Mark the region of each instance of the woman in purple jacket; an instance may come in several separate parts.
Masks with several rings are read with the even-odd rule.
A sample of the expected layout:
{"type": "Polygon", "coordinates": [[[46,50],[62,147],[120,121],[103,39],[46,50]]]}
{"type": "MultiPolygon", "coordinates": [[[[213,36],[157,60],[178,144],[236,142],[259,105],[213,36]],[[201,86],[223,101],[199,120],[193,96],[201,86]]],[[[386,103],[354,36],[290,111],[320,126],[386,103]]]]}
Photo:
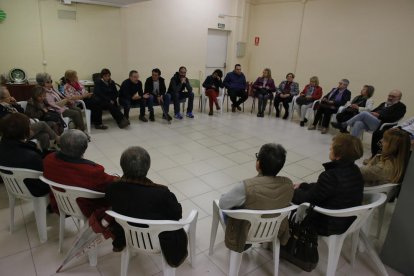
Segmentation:
{"type": "Polygon", "coordinates": [[[277,91],[276,90],[276,87],[274,81],[271,76],[271,71],[268,67],[263,70],[263,74],[262,77],[258,77],[256,81],[255,81],[253,85],[254,95],[258,100],[258,110],[257,117],[264,117],[264,112],[266,108],[267,100],[272,100],[273,98],[273,92],[277,91]]]}

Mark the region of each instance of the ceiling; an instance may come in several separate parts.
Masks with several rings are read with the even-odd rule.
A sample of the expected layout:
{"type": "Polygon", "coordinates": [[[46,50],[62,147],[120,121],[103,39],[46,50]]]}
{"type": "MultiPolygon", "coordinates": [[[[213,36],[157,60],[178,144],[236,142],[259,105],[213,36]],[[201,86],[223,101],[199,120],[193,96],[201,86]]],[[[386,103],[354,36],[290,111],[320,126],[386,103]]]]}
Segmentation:
{"type": "Polygon", "coordinates": [[[61,2],[66,4],[75,3],[84,3],[89,4],[102,5],[118,7],[124,7],[133,4],[146,1],[151,1],[149,0],[61,0],[61,2]]]}

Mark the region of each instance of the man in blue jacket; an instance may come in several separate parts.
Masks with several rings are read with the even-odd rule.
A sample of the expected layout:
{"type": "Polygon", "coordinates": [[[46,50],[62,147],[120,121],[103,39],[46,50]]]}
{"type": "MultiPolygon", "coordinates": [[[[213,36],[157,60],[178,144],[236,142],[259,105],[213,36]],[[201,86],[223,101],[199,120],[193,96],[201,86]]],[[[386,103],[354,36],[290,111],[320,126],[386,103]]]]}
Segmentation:
{"type": "Polygon", "coordinates": [[[241,70],[241,64],[236,64],[233,71],[228,73],[227,74],[223,82],[224,85],[228,91],[232,104],[232,112],[235,112],[236,108],[241,111],[240,105],[247,99],[246,86],[246,79],[244,75],[241,70]],[[239,97],[239,100],[236,98],[239,97]]]}

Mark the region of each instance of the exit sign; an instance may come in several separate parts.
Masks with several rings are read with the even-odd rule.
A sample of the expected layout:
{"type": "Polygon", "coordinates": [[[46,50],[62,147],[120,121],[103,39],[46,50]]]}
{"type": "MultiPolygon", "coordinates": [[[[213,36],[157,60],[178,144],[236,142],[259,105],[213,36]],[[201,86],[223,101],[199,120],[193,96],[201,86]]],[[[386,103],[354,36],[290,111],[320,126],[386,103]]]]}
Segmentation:
{"type": "Polygon", "coordinates": [[[225,29],[225,24],[223,23],[218,23],[218,28],[221,29],[225,29]]]}

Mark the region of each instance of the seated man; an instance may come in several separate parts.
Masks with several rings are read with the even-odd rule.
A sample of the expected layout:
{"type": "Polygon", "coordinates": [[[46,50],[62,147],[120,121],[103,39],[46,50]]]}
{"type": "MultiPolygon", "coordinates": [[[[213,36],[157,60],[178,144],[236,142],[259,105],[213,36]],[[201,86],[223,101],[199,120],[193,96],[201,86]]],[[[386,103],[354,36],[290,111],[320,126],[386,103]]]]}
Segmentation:
{"type": "Polygon", "coordinates": [[[321,134],[326,134],[328,130],[329,124],[332,114],[337,113],[340,106],[345,105],[349,100],[350,102],[351,92],[347,88],[349,84],[349,79],[342,79],[339,83],[338,87],[331,90],[328,94],[323,97],[321,101],[318,109],[315,116],[313,124],[307,129],[311,130],[316,129],[316,127],[321,120],[322,127],[321,134]]]}
{"type": "MultiPolygon", "coordinates": [[[[281,145],[269,143],[262,146],[257,156],[256,169],[259,173],[258,176],[242,181],[229,192],[221,196],[219,203],[220,209],[231,209],[235,208],[240,209],[267,210],[284,208],[289,206],[293,196],[293,183],[288,177],[276,176],[283,167],[286,159],[286,151],[281,145]]],[[[245,221],[235,219],[228,217],[225,237],[225,244],[231,250],[238,252],[242,252],[245,247],[245,243],[250,225],[245,221]]],[[[283,221],[278,234],[283,246],[287,243],[289,237],[287,221],[283,221]]]]}
{"type": "Polygon", "coordinates": [[[129,119],[129,111],[132,105],[140,105],[140,111],[139,120],[145,122],[149,122],[145,117],[145,108],[148,104],[148,109],[150,113],[150,120],[154,122],[153,96],[148,93],[143,94],[142,83],[139,79],[139,75],[136,70],[132,70],[129,74],[129,79],[124,80],[121,86],[119,96],[119,100],[120,104],[124,109],[124,115],[126,119],[129,119]]]}
{"type": "MultiPolygon", "coordinates": [[[[112,210],[123,215],[140,219],[157,220],[178,220],[182,218],[182,208],[175,195],[165,186],[154,183],[146,177],[151,164],[150,156],[146,150],[140,147],[130,147],[123,152],[120,161],[123,172],[122,178],[108,187],[106,193],[106,198],[112,206],[112,210]]],[[[185,230],[181,229],[176,231],[164,232],[159,235],[160,243],[163,254],[169,265],[175,267],[182,263],[187,255],[187,238],[185,230]]],[[[115,252],[120,251],[125,247],[126,243],[123,229],[120,225],[116,224],[111,228],[115,237],[113,244],[115,252]]]]}
{"type": "MultiPolygon", "coordinates": [[[[20,113],[13,113],[6,116],[0,120],[0,134],[2,135],[0,145],[0,165],[2,166],[27,169],[38,171],[43,171],[42,152],[37,148],[36,144],[27,140],[30,134],[30,121],[28,117],[20,113]]],[[[48,194],[50,190],[48,185],[37,179],[25,179],[25,185],[33,196],[40,197],[48,194]]]]}
{"type": "Polygon", "coordinates": [[[228,72],[223,82],[224,85],[228,91],[228,95],[229,95],[232,102],[232,112],[235,112],[236,109],[241,111],[240,105],[247,100],[248,97],[246,91],[246,79],[244,75],[241,70],[241,64],[236,64],[233,72],[228,72]],[[239,100],[236,98],[239,97],[239,100]]]}
{"type": "Polygon", "coordinates": [[[160,69],[156,68],[152,70],[152,76],[147,78],[145,82],[144,89],[144,94],[151,94],[154,98],[154,102],[161,106],[163,111],[163,118],[169,121],[173,118],[168,114],[171,97],[171,95],[166,92],[166,87],[164,78],[161,77],[161,73],[160,69]]]}
{"type": "Polygon", "coordinates": [[[120,128],[125,128],[130,124],[128,119],[125,118],[119,109],[117,104],[118,92],[115,83],[111,78],[111,72],[106,68],[101,70],[101,79],[95,82],[94,93],[93,100],[101,107],[100,112],[101,114],[98,114],[97,117],[102,117],[102,113],[102,109],[108,109],[112,116],[115,120],[120,128]]]}
{"type": "MultiPolygon", "coordinates": [[[[192,90],[191,84],[186,76],[187,69],[183,66],[181,66],[171,79],[168,90],[169,95],[170,94],[174,104],[174,113],[175,113],[174,117],[181,120],[183,118],[180,112],[180,100],[184,98],[188,98],[188,102],[186,116],[190,118],[194,118],[192,111],[193,109],[194,94],[192,90]]],[[[168,109],[167,112],[168,114],[168,109]]]]}
{"type": "MultiPolygon", "coordinates": [[[[107,185],[113,182],[117,177],[105,173],[104,167],[89,160],[82,158],[88,146],[88,140],[86,134],[79,130],[68,130],[61,136],[60,145],[60,151],[55,153],[50,154],[43,160],[44,177],[60,184],[84,188],[100,192],[105,192],[107,185]]],[[[83,214],[88,217],[98,208],[107,206],[105,199],[78,199],[79,206],[83,214]]],[[[53,194],[51,192],[51,205],[54,211],[58,214],[58,208],[53,194]]]]}
{"type": "Polygon", "coordinates": [[[389,93],[387,101],[380,104],[380,105],[370,112],[366,111],[360,113],[353,117],[349,120],[343,123],[332,123],[331,125],[336,128],[341,128],[345,129],[348,125],[352,127],[351,134],[352,135],[359,138],[364,130],[376,131],[383,123],[388,123],[397,121],[405,115],[406,111],[406,106],[401,102],[400,102],[402,95],[401,91],[394,89],[389,93]]]}
{"type": "MultiPolygon", "coordinates": [[[[40,147],[43,153],[47,153],[51,145],[51,139],[58,143],[60,138],[49,126],[46,122],[42,121],[32,121],[30,125],[30,132],[29,139],[37,139],[40,147]]],[[[18,113],[24,113],[25,111],[16,101],[10,94],[5,86],[0,86],[0,119],[9,114],[18,113]]]]}

